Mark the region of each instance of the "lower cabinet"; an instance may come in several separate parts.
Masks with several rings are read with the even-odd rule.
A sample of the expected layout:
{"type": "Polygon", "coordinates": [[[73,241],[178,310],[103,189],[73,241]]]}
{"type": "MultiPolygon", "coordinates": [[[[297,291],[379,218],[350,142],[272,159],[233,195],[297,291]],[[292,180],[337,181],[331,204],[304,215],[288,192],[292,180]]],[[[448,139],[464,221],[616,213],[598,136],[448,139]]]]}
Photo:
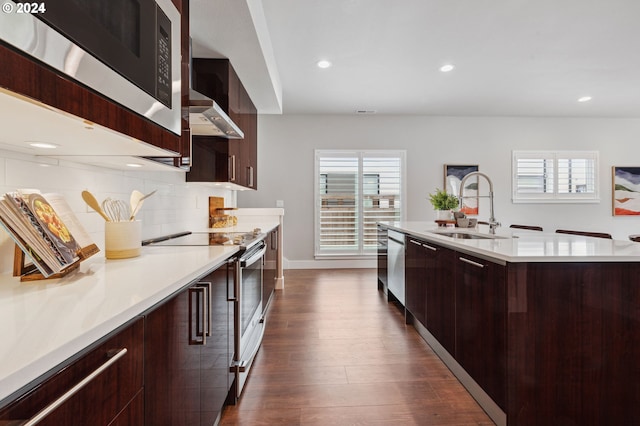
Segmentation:
{"type": "Polygon", "coordinates": [[[455,354],[455,276],[454,251],[435,244],[412,237],[407,237],[405,263],[406,307],[415,320],[419,321],[440,343],[450,354],[455,354]]]}
{"type": "Polygon", "coordinates": [[[456,251],[455,312],[456,335],[455,340],[455,359],[464,369],[484,390],[502,410],[506,412],[506,267],[495,263],[462,253],[456,251]]]}
{"type": "Polygon", "coordinates": [[[407,236],[405,240],[405,306],[413,318],[426,326],[426,284],[427,278],[426,269],[426,243],[413,237],[407,236]]]}
{"type": "Polygon", "coordinates": [[[234,320],[233,304],[229,301],[233,294],[233,266],[225,264],[110,335],[76,356],[43,379],[0,410],[0,425],[22,424],[36,417],[41,418],[39,425],[112,426],[213,425],[220,417],[235,377],[230,368],[233,358],[234,320]],[[86,383],[74,393],[69,391],[81,382],[86,383]]]}
{"type": "Polygon", "coordinates": [[[80,355],[75,361],[61,367],[46,379],[36,385],[0,411],[0,424],[22,424],[37,416],[42,418],[38,425],[144,425],[143,356],[144,328],[142,318],[138,318],[125,327],[80,355]],[[81,382],[87,383],[66,399],[62,397],[81,382]],[[60,406],[54,403],[61,401],[60,406]]]}
{"type": "Polygon", "coordinates": [[[420,322],[437,341],[494,401],[501,409],[506,410],[506,319],[506,266],[485,260],[408,235],[405,240],[405,274],[406,308],[412,320],[420,322]]]}
{"type": "Polygon", "coordinates": [[[456,310],[455,299],[456,290],[455,277],[455,258],[456,252],[450,249],[430,243],[428,243],[425,253],[426,299],[426,326],[428,330],[450,354],[455,354],[455,344],[456,322],[455,314],[456,310]]]}
{"type": "Polygon", "coordinates": [[[213,425],[221,413],[232,382],[231,367],[233,335],[228,332],[233,327],[232,316],[232,304],[228,302],[229,290],[233,285],[233,274],[226,266],[222,266],[148,313],[145,319],[145,424],[150,426],[175,425],[213,425]]]}

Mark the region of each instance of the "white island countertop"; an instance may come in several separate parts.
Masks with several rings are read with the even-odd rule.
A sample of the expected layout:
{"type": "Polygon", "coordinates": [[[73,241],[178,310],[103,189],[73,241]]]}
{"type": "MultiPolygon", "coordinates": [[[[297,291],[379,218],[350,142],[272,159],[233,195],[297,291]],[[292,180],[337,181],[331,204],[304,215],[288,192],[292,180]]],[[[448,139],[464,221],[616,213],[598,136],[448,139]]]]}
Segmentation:
{"type": "Polygon", "coordinates": [[[490,236],[487,226],[481,225],[477,229],[465,228],[439,228],[435,222],[408,222],[381,222],[387,227],[413,236],[472,254],[502,262],[640,262],[640,243],[624,240],[617,240],[507,228],[497,228],[495,239],[488,238],[476,239],[461,239],[437,234],[440,232],[466,232],[483,236],[490,236]]]}

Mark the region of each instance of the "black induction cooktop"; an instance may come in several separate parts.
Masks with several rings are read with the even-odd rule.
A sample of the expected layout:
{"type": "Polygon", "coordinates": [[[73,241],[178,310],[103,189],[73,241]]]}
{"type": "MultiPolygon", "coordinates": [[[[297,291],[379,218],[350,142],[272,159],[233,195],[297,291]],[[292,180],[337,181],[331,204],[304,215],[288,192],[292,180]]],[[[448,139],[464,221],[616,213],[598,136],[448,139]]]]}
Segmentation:
{"type": "Polygon", "coordinates": [[[250,232],[183,232],[150,239],[142,241],[142,246],[207,246],[236,245],[242,248],[247,248],[264,238],[265,234],[261,233],[259,229],[250,232]]]}

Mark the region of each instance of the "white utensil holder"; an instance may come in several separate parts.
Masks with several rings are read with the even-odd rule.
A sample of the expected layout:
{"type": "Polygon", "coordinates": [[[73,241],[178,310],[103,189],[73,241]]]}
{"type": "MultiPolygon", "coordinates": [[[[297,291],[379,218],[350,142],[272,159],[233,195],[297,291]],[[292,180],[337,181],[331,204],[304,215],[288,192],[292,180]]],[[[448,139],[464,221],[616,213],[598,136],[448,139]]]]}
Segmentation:
{"type": "Polygon", "coordinates": [[[139,256],[141,253],[141,221],[122,221],[118,222],[105,222],[105,257],[108,259],[125,259],[139,256]]]}

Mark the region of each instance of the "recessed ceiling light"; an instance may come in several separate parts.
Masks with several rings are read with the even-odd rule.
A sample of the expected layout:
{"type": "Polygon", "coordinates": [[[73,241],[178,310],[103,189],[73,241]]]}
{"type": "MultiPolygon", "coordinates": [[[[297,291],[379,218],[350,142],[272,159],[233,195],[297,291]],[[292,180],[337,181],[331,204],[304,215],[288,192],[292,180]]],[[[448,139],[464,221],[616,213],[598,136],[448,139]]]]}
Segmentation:
{"type": "Polygon", "coordinates": [[[593,99],[592,98],[591,96],[583,96],[577,99],[578,102],[587,102],[593,99]]]}
{"type": "Polygon", "coordinates": [[[452,71],[455,67],[454,65],[450,64],[446,64],[440,67],[440,69],[441,72],[448,72],[452,71]]]}
{"type": "Polygon", "coordinates": [[[31,142],[27,142],[30,146],[35,148],[50,149],[54,149],[58,147],[58,145],[51,143],[33,141],[31,142]]]}
{"type": "Polygon", "coordinates": [[[143,167],[143,165],[138,163],[127,163],[126,166],[129,167],[134,168],[138,168],[143,167]]]}
{"type": "Polygon", "coordinates": [[[331,67],[332,63],[330,61],[326,60],[321,60],[317,62],[317,67],[325,69],[331,67]]]}

